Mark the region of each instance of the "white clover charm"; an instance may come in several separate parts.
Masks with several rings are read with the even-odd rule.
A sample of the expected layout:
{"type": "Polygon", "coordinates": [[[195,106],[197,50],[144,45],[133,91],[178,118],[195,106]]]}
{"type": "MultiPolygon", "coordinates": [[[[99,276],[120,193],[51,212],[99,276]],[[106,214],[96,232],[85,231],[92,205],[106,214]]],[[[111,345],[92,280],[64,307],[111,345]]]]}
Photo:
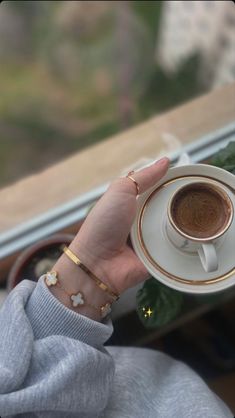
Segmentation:
{"type": "Polygon", "coordinates": [[[56,284],[58,280],[57,276],[57,272],[55,271],[50,271],[52,272],[48,272],[46,273],[46,277],[45,279],[46,283],[49,287],[53,285],[57,285],[56,284]]]}
{"type": "Polygon", "coordinates": [[[75,295],[71,295],[72,305],[75,307],[79,306],[77,305],[82,305],[84,304],[84,300],[83,295],[81,292],[79,292],[75,295]]]}
{"type": "Polygon", "coordinates": [[[105,305],[101,307],[101,317],[103,318],[111,312],[111,307],[110,303],[106,303],[105,305]]]}

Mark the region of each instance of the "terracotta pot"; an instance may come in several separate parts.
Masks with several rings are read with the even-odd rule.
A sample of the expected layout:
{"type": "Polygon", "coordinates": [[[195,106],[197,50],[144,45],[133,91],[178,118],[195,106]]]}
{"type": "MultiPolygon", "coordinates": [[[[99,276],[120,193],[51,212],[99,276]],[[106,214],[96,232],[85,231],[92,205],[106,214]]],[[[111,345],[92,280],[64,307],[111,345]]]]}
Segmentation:
{"type": "Polygon", "coordinates": [[[23,251],[20,255],[16,260],[11,269],[8,276],[7,283],[7,291],[10,292],[18,283],[24,279],[28,279],[33,281],[37,281],[41,274],[49,270],[62,253],[62,248],[63,244],[69,245],[73,239],[75,235],[67,234],[57,234],[40,241],[32,245],[23,251]]]}

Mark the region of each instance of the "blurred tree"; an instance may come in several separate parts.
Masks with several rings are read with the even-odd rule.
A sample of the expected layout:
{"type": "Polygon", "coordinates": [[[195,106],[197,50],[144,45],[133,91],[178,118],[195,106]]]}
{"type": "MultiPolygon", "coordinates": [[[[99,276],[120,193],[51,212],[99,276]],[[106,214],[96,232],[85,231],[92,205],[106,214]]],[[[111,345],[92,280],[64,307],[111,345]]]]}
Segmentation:
{"type": "Polygon", "coordinates": [[[108,1],[3,1],[0,7],[0,129],[0,183],[5,184],[55,162],[73,152],[77,151],[148,117],[196,95],[201,91],[197,82],[197,63],[184,63],[174,77],[167,76],[155,65],[154,54],[158,23],[161,16],[162,1],[108,1]]]}
{"type": "Polygon", "coordinates": [[[36,51],[34,49],[34,44],[35,34],[37,30],[37,23],[39,20],[42,12],[48,7],[47,2],[39,1],[16,1],[5,1],[1,4],[0,23],[0,59],[4,60],[9,59],[14,59],[15,61],[31,57],[36,51]]]}
{"type": "MultiPolygon", "coordinates": [[[[83,110],[87,111],[91,108],[94,114],[94,106],[101,117],[100,100],[105,98],[114,119],[118,109],[121,116],[121,122],[126,125],[130,122],[128,114],[134,106],[135,100],[145,88],[151,69],[151,59],[152,53],[147,29],[141,20],[134,14],[133,9],[127,1],[119,2],[91,1],[86,2],[62,2],[54,16],[50,37],[46,39],[43,48],[45,62],[52,73],[78,92],[79,96],[83,96],[83,110]]],[[[107,107],[103,107],[103,112],[107,113],[107,107]]]]}

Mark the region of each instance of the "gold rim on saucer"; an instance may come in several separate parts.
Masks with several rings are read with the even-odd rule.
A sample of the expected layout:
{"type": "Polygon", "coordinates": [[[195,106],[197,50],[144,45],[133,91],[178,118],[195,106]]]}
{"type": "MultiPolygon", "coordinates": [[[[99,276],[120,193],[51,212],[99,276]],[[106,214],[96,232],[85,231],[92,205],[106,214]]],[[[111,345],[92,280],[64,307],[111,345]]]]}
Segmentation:
{"type": "Polygon", "coordinates": [[[235,265],[231,270],[224,274],[220,276],[216,277],[212,279],[200,280],[201,279],[195,280],[185,279],[175,275],[169,272],[159,265],[152,257],[149,253],[144,242],[142,231],[143,217],[147,207],[148,206],[153,195],[157,194],[160,190],[173,183],[181,179],[203,179],[201,178],[212,180],[218,183],[224,184],[227,188],[231,190],[234,195],[235,191],[232,187],[221,181],[209,176],[199,175],[201,176],[195,175],[185,175],[183,176],[176,177],[173,179],[169,180],[162,184],[152,191],[145,201],[142,207],[138,217],[137,226],[137,231],[138,237],[142,250],[146,257],[155,268],[160,272],[169,278],[175,281],[185,284],[201,286],[202,285],[207,285],[217,283],[226,279],[232,276],[235,272],[235,265]]]}

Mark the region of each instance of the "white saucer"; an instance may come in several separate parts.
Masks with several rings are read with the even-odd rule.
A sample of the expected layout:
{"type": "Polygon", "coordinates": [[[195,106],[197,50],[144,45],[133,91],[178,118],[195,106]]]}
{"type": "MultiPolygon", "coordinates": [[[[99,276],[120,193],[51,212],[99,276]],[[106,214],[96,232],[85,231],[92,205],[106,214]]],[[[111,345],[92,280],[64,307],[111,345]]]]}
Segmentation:
{"type": "Polygon", "coordinates": [[[235,176],[228,172],[219,168],[202,164],[184,166],[171,168],[161,181],[137,199],[137,213],[131,231],[131,238],[134,249],[137,255],[146,267],[150,274],[161,282],[170,287],[183,292],[202,294],[215,292],[223,290],[235,284],[235,217],[221,244],[217,248],[219,267],[217,271],[212,273],[206,273],[197,254],[188,254],[176,248],[168,239],[165,232],[165,219],[166,209],[169,199],[174,191],[179,187],[193,181],[207,180],[205,178],[215,181],[226,190],[230,197],[235,209],[235,176]]]}

